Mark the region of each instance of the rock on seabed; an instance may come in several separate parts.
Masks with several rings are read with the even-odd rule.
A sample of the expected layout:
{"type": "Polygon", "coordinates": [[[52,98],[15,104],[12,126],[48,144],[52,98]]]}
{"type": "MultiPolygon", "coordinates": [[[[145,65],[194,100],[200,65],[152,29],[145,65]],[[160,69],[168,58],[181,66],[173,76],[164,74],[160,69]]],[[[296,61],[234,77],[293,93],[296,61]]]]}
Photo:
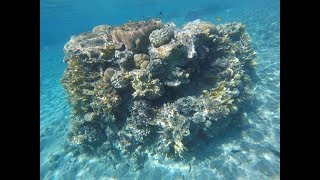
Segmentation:
{"type": "Polygon", "coordinates": [[[72,127],[68,137],[72,151],[100,156],[108,156],[113,163],[126,161],[135,169],[141,168],[146,160],[149,153],[161,154],[166,157],[178,160],[186,156],[201,140],[211,138],[225,131],[227,127],[240,123],[243,118],[243,104],[251,100],[252,79],[255,63],[255,53],[250,44],[250,36],[246,33],[244,24],[238,23],[228,23],[216,26],[208,22],[197,20],[185,24],[182,28],[178,28],[171,22],[164,24],[158,19],[151,19],[147,21],[132,22],[119,26],[100,25],[94,28],[92,32],[88,32],[73,36],[64,48],[65,55],[64,62],[68,64],[61,81],[68,96],[68,101],[72,107],[71,123],[72,127]]]}

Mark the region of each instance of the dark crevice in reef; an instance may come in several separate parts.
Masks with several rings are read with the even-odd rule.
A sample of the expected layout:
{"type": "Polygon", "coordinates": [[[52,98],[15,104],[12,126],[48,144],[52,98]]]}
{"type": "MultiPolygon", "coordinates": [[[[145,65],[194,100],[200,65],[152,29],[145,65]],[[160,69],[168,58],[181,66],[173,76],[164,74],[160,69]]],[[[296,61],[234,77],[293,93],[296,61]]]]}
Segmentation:
{"type": "Polygon", "coordinates": [[[195,66],[199,66],[199,69],[202,69],[202,71],[195,71],[189,74],[190,83],[186,84],[183,84],[178,87],[176,87],[164,86],[164,93],[161,98],[157,99],[158,100],[153,101],[153,105],[157,106],[157,107],[161,106],[166,103],[172,103],[176,101],[177,99],[188,96],[200,96],[203,92],[205,90],[209,90],[213,87],[216,87],[212,85],[217,83],[217,78],[218,73],[225,70],[225,68],[219,67],[220,66],[214,67],[210,66],[210,63],[212,63],[215,61],[209,62],[205,59],[203,63],[197,64],[192,63],[187,64],[184,68],[187,69],[191,67],[196,68],[195,66]],[[210,77],[207,76],[208,72],[210,73],[210,77]]]}
{"type": "Polygon", "coordinates": [[[239,126],[244,118],[243,113],[248,109],[242,107],[252,104],[252,94],[253,82],[257,80],[255,76],[255,53],[251,47],[249,37],[241,23],[228,23],[215,26],[210,23],[198,20],[185,24],[182,28],[178,28],[171,22],[164,24],[158,19],[151,19],[147,21],[133,22],[114,27],[106,25],[97,26],[90,32],[74,36],[64,47],[65,56],[64,60],[68,65],[61,82],[68,96],[68,102],[72,104],[71,131],[68,137],[70,143],[67,149],[75,154],[86,153],[96,156],[106,156],[111,163],[126,162],[135,170],[142,168],[147,158],[147,152],[154,154],[159,154],[177,161],[185,161],[193,156],[200,159],[201,148],[210,144],[213,138],[227,131],[229,127],[239,126]]]}
{"type": "MultiPolygon", "coordinates": [[[[176,87],[172,87],[164,86],[164,92],[165,92],[162,96],[162,97],[153,101],[152,100],[152,105],[154,105],[156,107],[161,107],[163,104],[168,103],[172,103],[176,101],[178,99],[182,97],[183,97],[182,91],[183,87],[186,87],[183,84],[182,86],[178,88],[176,87]]],[[[183,89],[186,91],[187,91],[187,89],[183,89]]]]}
{"type": "Polygon", "coordinates": [[[133,100],[131,94],[133,93],[133,89],[130,87],[129,87],[124,90],[120,91],[119,94],[122,98],[122,99],[119,106],[114,111],[115,119],[119,120],[117,124],[119,124],[119,127],[123,127],[125,125],[127,117],[131,116],[130,115],[130,108],[133,100]]]}

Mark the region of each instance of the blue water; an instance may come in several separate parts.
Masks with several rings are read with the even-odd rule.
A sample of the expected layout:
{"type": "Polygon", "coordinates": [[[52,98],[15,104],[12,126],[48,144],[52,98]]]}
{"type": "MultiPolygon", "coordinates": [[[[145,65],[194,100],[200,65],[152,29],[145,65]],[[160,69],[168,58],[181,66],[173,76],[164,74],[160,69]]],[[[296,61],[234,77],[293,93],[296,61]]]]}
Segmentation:
{"type": "Polygon", "coordinates": [[[199,0],[195,1],[179,0],[94,0],[90,1],[80,0],[41,0],[40,16],[41,20],[40,58],[40,164],[41,179],[175,179],[280,179],[280,160],[279,156],[280,148],[280,18],[280,0],[199,0]],[[245,127],[232,129],[219,137],[206,149],[201,162],[195,162],[192,166],[192,171],[184,164],[167,161],[161,161],[156,157],[147,161],[144,169],[134,172],[128,172],[125,166],[114,171],[113,166],[104,162],[103,158],[89,158],[82,155],[74,157],[70,154],[65,154],[63,150],[69,126],[70,109],[66,101],[66,95],[59,81],[66,67],[63,61],[63,47],[72,35],[76,35],[82,32],[91,31],[93,27],[102,24],[114,25],[122,24],[131,20],[143,20],[151,17],[161,18],[163,22],[173,21],[176,25],[180,26],[187,22],[199,18],[205,21],[209,21],[215,24],[236,21],[244,23],[251,38],[254,48],[257,52],[257,74],[261,80],[254,87],[255,105],[251,112],[247,112],[249,123],[245,127]],[[216,17],[221,17],[223,21],[217,22],[216,17]],[[233,149],[242,150],[235,153],[233,149]]]}

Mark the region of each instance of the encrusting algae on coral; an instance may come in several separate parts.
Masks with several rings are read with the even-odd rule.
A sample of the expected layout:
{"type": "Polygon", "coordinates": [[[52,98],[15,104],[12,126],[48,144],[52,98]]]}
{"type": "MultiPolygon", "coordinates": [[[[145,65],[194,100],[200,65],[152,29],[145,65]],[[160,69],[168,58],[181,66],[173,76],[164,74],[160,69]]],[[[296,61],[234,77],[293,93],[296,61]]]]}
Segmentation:
{"type": "Polygon", "coordinates": [[[94,28],[92,32],[83,33],[77,36],[73,36],[64,48],[65,56],[64,60],[68,65],[62,78],[61,82],[68,96],[68,100],[72,107],[71,123],[72,127],[68,137],[70,141],[69,149],[74,152],[114,157],[112,161],[126,161],[134,169],[141,169],[149,153],[161,154],[172,159],[181,159],[187,156],[190,150],[194,151],[195,145],[204,139],[215,137],[241,118],[244,110],[242,104],[250,100],[252,85],[251,78],[254,74],[255,59],[256,55],[250,46],[250,39],[242,23],[229,23],[216,25],[198,20],[190,22],[179,28],[172,22],[164,24],[158,19],[151,19],[147,21],[130,22],[120,26],[101,25],[94,28]],[[116,157],[116,153],[123,156],[116,157]]]}

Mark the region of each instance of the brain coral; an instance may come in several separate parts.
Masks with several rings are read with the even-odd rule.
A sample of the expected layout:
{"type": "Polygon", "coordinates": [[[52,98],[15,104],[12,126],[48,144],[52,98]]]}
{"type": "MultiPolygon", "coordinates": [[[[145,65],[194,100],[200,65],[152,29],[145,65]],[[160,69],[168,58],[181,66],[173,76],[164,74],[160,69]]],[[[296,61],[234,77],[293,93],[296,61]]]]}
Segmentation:
{"type": "Polygon", "coordinates": [[[64,60],[68,65],[61,80],[68,96],[68,100],[72,107],[71,123],[72,127],[68,136],[73,151],[111,157],[109,161],[118,162],[125,159],[134,169],[141,168],[149,153],[155,153],[177,160],[188,155],[190,150],[203,139],[213,138],[228,127],[241,122],[243,115],[243,104],[250,101],[254,68],[255,51],[250,47],[250,39],[242,23],[229,23],[216,26],[210,23],[199,20],[188,23],[181,28],[177,28],[172,22],[164,25],[159,19],[152,19],[147,21],[133,22],[114,27],[105,25],[98,26],[92,31],[75,36],[64,46],[65,56],[64,60]]]}

